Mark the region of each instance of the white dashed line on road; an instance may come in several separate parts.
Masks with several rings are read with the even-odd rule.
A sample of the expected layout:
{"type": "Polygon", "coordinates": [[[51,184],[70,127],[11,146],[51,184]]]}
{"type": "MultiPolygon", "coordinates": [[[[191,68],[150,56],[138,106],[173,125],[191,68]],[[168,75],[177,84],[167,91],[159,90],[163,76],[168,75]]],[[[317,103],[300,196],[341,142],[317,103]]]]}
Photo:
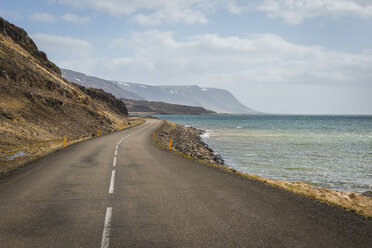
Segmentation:
{"type": "Polygon", "coordinates": [[[114,192],[115,175],[115,170],[112,170],[112,172],[109,191],[110,194],[114,192]]]}
{"type": "Polygon", "coordinates": [[[112,207],[108,207],[106,211],[106,213],[104,225],[103,233],[102,237],[101,248],[108,248],[109,246],[109,239],[111,227],[112,213],[112,207]]]}
{"type": "Polygon", "coordinates": [[[114,156],[113,166],[116,166],[116,162],[117,158],[115,157],[114,156]]]}

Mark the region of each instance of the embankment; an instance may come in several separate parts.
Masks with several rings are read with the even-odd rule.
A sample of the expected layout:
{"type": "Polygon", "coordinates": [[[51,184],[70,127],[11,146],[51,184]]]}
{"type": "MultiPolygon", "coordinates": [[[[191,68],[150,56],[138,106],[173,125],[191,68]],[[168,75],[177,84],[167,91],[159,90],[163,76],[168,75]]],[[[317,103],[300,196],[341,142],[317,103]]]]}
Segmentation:
{"type": "Polygon", "coordinates": [[[304,182],[290,182],[282,180],[269,179],[241,172],[228,167],[220,156],[215,154],[211,148],[201,140],[200,136],[204,131],[190,127],[186,127],[170,122],[164,121],[162,125],[153,133],[153,140],[159,147],[169,150],[169,143],[171,138],[172,140],[171,152],[177,154],[186,158],[194,160],[208,166],[212,166],[240,176],[260,181],[273,186],[282,188],[289,191],[329,204],[332,204],[344,208],[349,211],[353,211],[361,215],[372,218],[372,197],[363,196],[352,192],[337,191],[335,190],[324,188],[316,188],[304,182]]]}
{"type": "MultiPolygon", "coordinates": [[[[10,146],[1,146],[0,153],[0,178],[1,178],[10,174],[16,170],[25,166],[31,162],[44,157],[52,153],[65,148],[64,137],[60,137],[62,138],[51,140],[47,140],[29,141],[31,142],[10,146]]],[[[93,133],[88,136],[77,138],[69,136],[66,137],[66,146],[81,142],[100,135],[100,136],[117,131],[123,130],[132,127],[142,124],[144,120],[140,118],[129,118],[129,117],[120,123],[120,125],[114,125],[111,130],[99,130],[100,133],[93,133]]]]}

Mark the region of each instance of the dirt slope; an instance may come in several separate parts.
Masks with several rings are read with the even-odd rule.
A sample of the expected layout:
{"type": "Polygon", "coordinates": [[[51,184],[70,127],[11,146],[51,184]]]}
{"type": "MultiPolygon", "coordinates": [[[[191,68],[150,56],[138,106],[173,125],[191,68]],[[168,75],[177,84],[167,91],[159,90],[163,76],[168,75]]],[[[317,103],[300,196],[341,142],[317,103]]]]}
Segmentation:
{"type": "Polygon", "coordinates": [[[46,54],[38,50],[35,44],[25,31],[8,22],[0,17],[0,150],[10,146],[15,146],[33,142],[60,139],[65,135],[71,140],[96,134],[98,130],[102,133],[110,132],[127,118],[127,109],[124,103],[118,100],[112,95],[101,90],[86,88],[67,81],[62,77],[60,69],[53,63],[48,60],[46,54]]]}

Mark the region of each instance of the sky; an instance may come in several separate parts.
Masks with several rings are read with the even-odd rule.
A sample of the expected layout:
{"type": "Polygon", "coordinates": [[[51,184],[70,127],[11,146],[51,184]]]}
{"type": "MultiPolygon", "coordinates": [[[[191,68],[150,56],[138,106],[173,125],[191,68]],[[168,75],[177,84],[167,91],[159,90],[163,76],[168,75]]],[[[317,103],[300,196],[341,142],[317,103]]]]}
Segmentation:
{"type": "Polygon", "coordinates": [[[49,58],[60,67],[107,79],[155,85],[198,85],[202,87],[222,88],[231,91],[244,105],[262,112],[288,114],[372,114],[372,0],[173,0],[0,0],[0,16],[25,29],[40,49],[46,52],[49,58]]]}

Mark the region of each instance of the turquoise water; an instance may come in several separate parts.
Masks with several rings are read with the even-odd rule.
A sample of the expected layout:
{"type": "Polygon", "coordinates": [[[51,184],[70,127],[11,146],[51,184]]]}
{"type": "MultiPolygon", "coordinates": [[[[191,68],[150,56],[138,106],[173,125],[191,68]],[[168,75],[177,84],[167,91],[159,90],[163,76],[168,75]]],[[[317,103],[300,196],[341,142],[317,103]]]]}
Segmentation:
{"type": "Polygon", "coordinates": [[[207,131],[203,136],[204,141],[217,153],[221,155],[229,166],[240,171],[269,178],[282,179],[290,181],[303,181],[316,186],[361,193],[372,189],[372,116],[306,116],[260,115],[247,116],[215,115],[201,116],[179,115],[157,115],[157,117],[178,123],[203,129],[207,131]]]}

